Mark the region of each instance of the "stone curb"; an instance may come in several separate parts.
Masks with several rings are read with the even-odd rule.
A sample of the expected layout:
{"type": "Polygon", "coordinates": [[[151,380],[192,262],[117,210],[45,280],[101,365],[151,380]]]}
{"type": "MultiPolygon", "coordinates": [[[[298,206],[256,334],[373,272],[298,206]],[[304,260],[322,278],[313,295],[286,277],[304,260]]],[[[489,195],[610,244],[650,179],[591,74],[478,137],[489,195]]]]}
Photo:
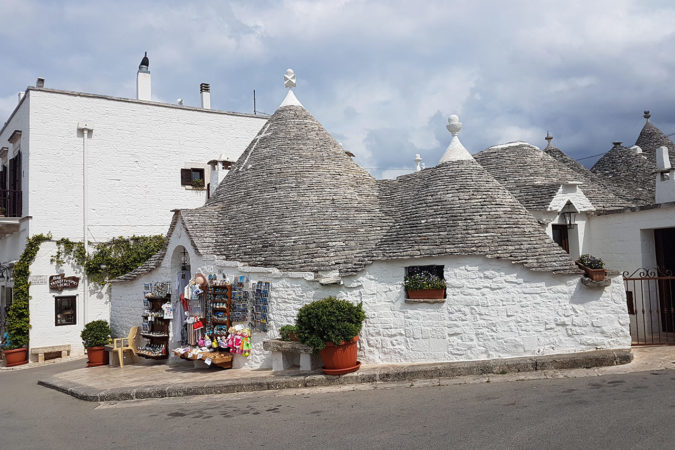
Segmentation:
{"type": "Polygon", "coordinates": [[[152,386],[130,387],[102,390],[60,379],[57,375],[39,380],[37,384],[65,393],[81,400],[97,402],[217,394],[342,385],[351,385],[367,383],[383,383],[445,378],[455,378],[460,376],[532,372],[546,370],[587,368],[627,364],[634,358],[630,349],[617,350],[601,350],[581,353],[478,361],[421,364],[395,365],[364,368],[359,371],[341,376],[330,376],[314,373],[307,375],[279,375],[218,381],[213,383],[196,384],[192,383],[167,384],[152,386]]]}

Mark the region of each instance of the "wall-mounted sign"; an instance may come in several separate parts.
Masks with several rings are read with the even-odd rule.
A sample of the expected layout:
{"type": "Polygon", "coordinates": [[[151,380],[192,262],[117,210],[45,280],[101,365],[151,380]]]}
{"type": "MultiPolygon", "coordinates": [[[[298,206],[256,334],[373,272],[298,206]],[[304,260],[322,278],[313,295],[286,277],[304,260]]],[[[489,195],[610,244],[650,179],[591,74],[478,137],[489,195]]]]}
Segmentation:
{"type": "Polygon", "coordinates": [[[33,285],[47,285],[48,283],[48,276],[46,275],[33,275],[29,276],[29,282],[33,285]]]}
{"type": "Polygon", "coordinates": [[[80,278],[75,276],[65,277],[64,274],[57,274],[49,277],[49,286],[51,290],[56,290],[61,291],[64,289],[73,289],[78,287],[80,278]]]}

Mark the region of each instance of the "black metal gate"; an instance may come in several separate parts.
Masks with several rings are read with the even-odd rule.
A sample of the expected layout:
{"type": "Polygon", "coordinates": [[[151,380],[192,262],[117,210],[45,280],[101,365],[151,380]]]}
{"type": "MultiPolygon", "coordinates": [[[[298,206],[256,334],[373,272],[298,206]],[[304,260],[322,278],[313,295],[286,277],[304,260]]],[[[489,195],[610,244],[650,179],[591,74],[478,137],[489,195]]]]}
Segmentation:
{"type": "Polygon", "coordinates": [[[628,312],[630,316],[630,331],[633,345],[675,345],[675,300],[674,296],[675,290],[675,278],[670,271],[658,269],[646,269],[642,268],[630,273],[625,271],[623,275],[627,299],[628,312]]]}

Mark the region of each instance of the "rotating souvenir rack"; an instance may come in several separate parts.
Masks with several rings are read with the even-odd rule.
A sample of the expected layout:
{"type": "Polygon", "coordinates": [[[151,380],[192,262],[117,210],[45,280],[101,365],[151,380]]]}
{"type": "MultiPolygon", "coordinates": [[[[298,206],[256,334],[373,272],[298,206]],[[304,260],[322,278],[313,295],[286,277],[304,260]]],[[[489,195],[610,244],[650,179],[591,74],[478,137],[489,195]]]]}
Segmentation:
{"type": "Polygon", "coordinates": [[[146,311],[143,314],[143,322],[140,336],[148,341],[145,345],[137,349],[137,354],[142,357],[152,359],[164,359],[168,358],[168,354],[169,324],[171,319],[165,317],[165,308],[163,306],[171,301],[170,293],[161,297],[149,294],[145,298],[146,311]]]}

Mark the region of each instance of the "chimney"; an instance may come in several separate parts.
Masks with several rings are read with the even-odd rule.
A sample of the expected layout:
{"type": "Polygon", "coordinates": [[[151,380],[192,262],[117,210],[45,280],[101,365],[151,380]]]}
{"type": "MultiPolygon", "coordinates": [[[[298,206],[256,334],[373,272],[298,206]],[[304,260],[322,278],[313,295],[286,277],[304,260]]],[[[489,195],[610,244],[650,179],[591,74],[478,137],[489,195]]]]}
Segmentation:
{"type": "Polygon", "coordinates": [[[211,107],[210,96],[210,84],[206,83],[201,83],[200,85],[201,103],[201,107],[205,109],[210,109],[211,107]]]}
{"type": "Polygon", "coordinates": [[[151,100],[151,78],[149,68],[149,60],[147,56],[147,51],[140,64],[137,74],[137,89],[136,96],[138,100],[151,100]]]}
{"type": "Polygon", "coordinates": [[[655,203],[659,204],[660,203],[675,202],[675,169],[672,168],[669,158],[668,147],[662,146],[656,149],[656,186],[655,203]]]}
{"type": "Polygon", "coordinates": [[[622,143],[621,141],[614,141],[613,144],[613,148],[617,148],[621,147],[622,143]]]}
{"type": "Polygon", "coordinates": [[[38,77],[36,83],[36,87],[39,88],[44,88],[45,79],[40,77],[38,77]]]}

